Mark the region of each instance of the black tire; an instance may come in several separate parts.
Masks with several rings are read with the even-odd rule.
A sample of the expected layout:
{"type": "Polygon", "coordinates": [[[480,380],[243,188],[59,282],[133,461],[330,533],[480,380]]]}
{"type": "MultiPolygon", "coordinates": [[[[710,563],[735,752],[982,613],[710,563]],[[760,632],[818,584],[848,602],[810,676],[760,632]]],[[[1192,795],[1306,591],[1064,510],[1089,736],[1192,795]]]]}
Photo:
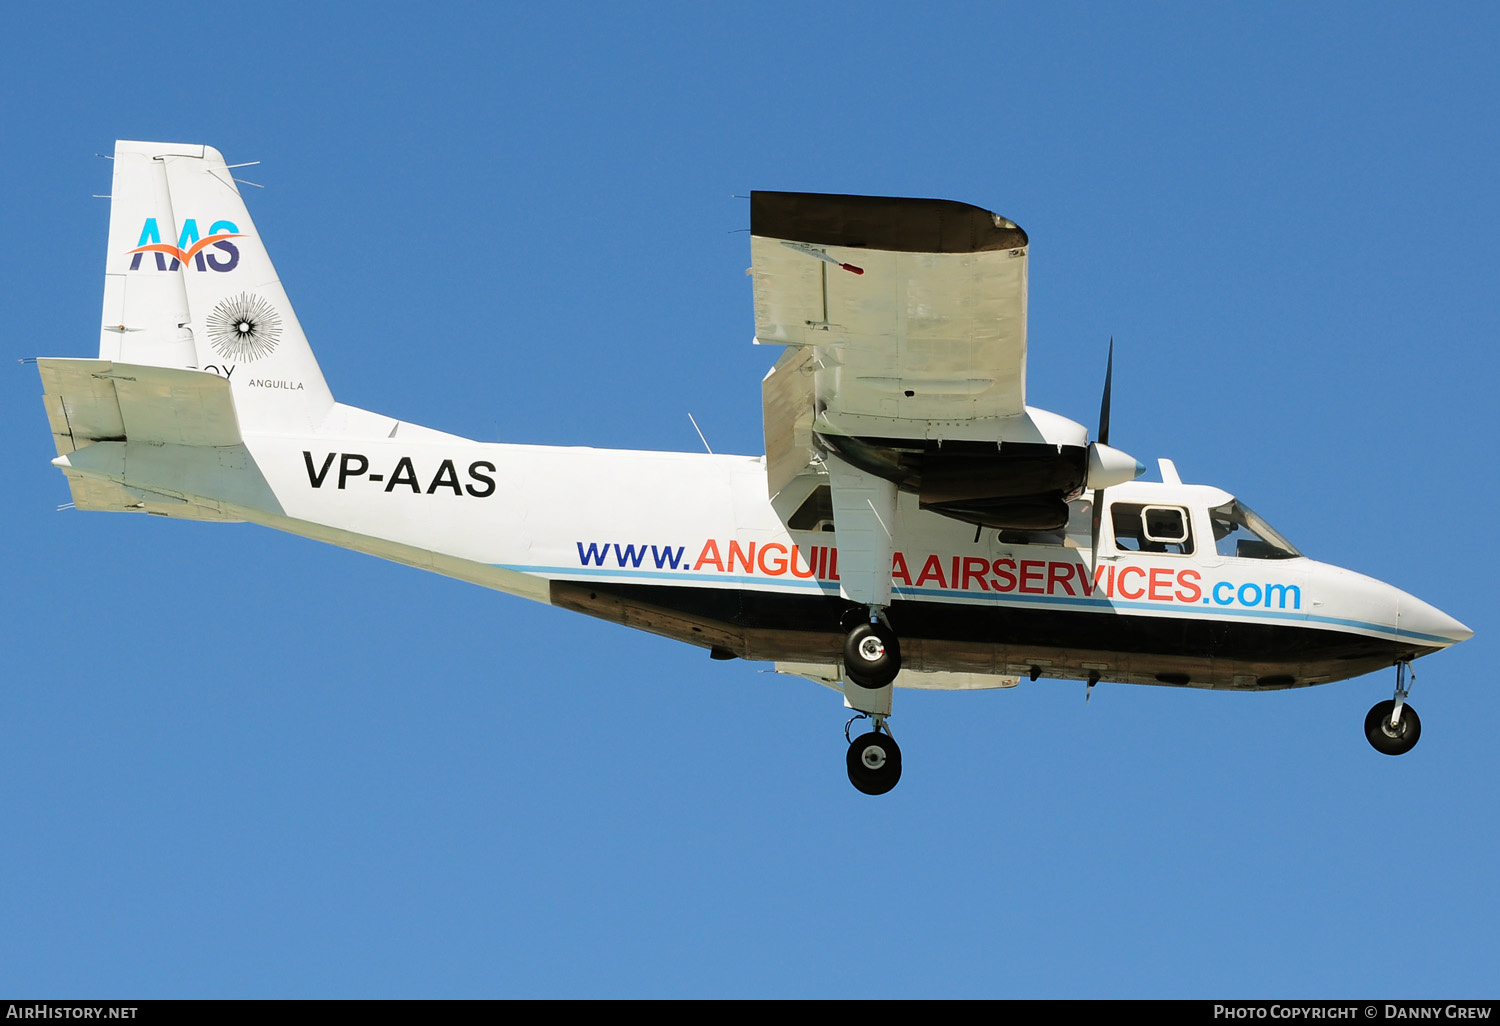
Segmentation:
{"type": "Polygon", "coordinates": [[[1415,746],[1420,737],[1421,722],[1411,704],[1404,704],[1398,725],[1393,731],[1390,725],[1390,718],[1394,708],[1394,700],[1386,700],[1373,706],[1365,719],[1365,734],[1371,745],[1379,752],[1392,756],[1404,754],[1415,746]]]}
{"type": "Polygon", "coordinates": [[[846,760],[849,778],[855,788],[865,794],[872,795],[885,794],[895,787],[901,777],[901,758],[900,751],[893,739],[887,734],[872,731],[856,738],[849,748],[846,760]]]}
{"type": "Polygon", "coordinates": [[[862,623],[853,628],[846,637],[843,649],[843,656],[846,675],[858,686],[868,689],[877,689],[891,684],[901,669],[901,656],[899,642],[895,633],[883,624],[862,623]]]}

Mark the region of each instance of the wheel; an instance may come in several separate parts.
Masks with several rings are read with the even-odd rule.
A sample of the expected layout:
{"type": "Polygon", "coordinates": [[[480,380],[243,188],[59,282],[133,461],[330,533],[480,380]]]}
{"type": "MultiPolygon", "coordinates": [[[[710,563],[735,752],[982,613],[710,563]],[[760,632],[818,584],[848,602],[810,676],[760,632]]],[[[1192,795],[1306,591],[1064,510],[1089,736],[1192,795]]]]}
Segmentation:
{"type": "Polygon", "coordinates": [[[881,688],[891,683],[899,673],[901,662],[899,642],[894,632],[882,624],[863,623],[854,627],[846,637],[843,650],[844,665],[847,675],[856,685],[869,689],[881,688]]]}
{"type": "Polygon", "coordinates": [[[895,787],[901,776],[901,757],[899,748],[889,735],[878,732],[869,732],[855,739],[848,749],[847,762],[849,778],[854,787],[865,794],[878,795],[886,793],[895,787]]]}
{"type": "Polygon", "coordinates": [[[1395,728],[1391,727],[1390,720],[1394,707],[1394,700],[1386,700],[1373,706],[1365,719],[1365,734],[1370,743],[1377,751],[1389,755],[1401,755],[1411,750],[1416,744],[1420,736],[1421,728],[1420,720],[1411,704],[1404,704],[1399,722],[1395,728]]]}

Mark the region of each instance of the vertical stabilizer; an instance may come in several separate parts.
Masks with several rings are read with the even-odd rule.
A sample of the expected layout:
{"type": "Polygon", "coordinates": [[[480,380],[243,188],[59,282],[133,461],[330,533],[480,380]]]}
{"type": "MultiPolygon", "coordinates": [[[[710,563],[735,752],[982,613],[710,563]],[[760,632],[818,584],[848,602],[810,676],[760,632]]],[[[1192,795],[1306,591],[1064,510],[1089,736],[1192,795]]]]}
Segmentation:
{"type": "Polygon", "coordinates": [[[119,141],[116,146],[100,357],[123,363],[208,370],[228,378],[240,422],[247,430],[313,430],[329,412],[334,401],[224,158],[209,146],[119,141]]]}

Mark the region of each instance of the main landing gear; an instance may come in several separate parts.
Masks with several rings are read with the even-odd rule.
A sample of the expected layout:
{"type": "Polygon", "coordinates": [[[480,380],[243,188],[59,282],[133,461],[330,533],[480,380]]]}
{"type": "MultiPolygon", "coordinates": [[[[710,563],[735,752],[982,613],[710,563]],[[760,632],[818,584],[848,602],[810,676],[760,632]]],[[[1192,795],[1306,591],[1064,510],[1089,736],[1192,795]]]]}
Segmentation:
{"type": "Polygon", "coordinates": [[[885,620],[882,607],[872,605],[850,609],[841,626],[847,631],[843,648],[843,671],[845,704],[857,714],[845,724],[845,737],[849,744],[846,762],[850,781],[862,793],[873,795],[885,794],[895,787],[901,776],[901,755],[886,722],[891,710],[892,685],[901,668],[901,654],[898,637],[885,620]],[[850,727],[856,719],[872,720],[873,729],[850,741],[850,727]]]}
{"type": "Polygon", "coordinates": [[[882,621],[857,623],[847,633],[843,648],[843,658],[846,675],[858,686],[868,689],[882,688],[893,682],[901,667],[901,655],[899,641],[894,631],[882,621]]]}
{"type": "Polygon", "coordinates": [[[874,729],[861,735],[850,742],[846,760],[851,783],[862,793],[873,795],[885,794],[895,787],[901,776],[901,753],[890,732],[884,717],[861,714],[851,718],[845,725],[845,735],[848,740],[850,727],[856,719],[873,718],[874,729]]]}
{"type": "Polygon", "coordinates": [[[1411,750],[1419,740],[1421,729],[1420,719],[1413,708],[1405,701],[1415,677],[1410,671],[1409,661],[1397,661],[1397,681],[1394,699],[1377,703],[1368,713],[1365,722],[1365,734],[1371,745],[1379,752],[1389,755],[1401,755],[1411,750]]]}

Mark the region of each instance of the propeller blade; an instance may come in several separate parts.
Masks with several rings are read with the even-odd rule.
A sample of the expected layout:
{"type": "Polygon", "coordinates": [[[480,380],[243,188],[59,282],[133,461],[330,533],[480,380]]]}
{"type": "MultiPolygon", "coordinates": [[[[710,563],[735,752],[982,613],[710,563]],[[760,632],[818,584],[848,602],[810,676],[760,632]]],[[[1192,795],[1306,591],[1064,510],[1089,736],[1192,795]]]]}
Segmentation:
{"type": "MultiPolygon", "coordinates": [[[[1096,439],[1100,444],[1108,445],[1112,379],[1113,339],[1111,335],[1108,352],[1106,377],[1101,404],[1098,435],[1096,439]]],[[[1092,500],[1091,533],[1091,555],[1092,565],[1090,571],[1096,578],[1099,561],[1099,549],[1104,489],[1100,488],[1093,490],[1092,500]]]]}
{"type": "Polygon", "coordinates": [[[1101,444],[1109,445],[1109,431],[1112,378],[1113,340],[1111,335],[1109,346],[1106,377],[1100,411],[1099,428],[1096,438],[1101,444]]]}
{"type": "Polygon", "coordinates": [[[1097,578],[1097,570],[1099,563],[1099,546],[1100,540],[1103,497],[1104,488],[1093,490],[1091,501],[1092,510],[1091,517],[1091,557],[1092,565],[1089,571],[1097,578]]]}

